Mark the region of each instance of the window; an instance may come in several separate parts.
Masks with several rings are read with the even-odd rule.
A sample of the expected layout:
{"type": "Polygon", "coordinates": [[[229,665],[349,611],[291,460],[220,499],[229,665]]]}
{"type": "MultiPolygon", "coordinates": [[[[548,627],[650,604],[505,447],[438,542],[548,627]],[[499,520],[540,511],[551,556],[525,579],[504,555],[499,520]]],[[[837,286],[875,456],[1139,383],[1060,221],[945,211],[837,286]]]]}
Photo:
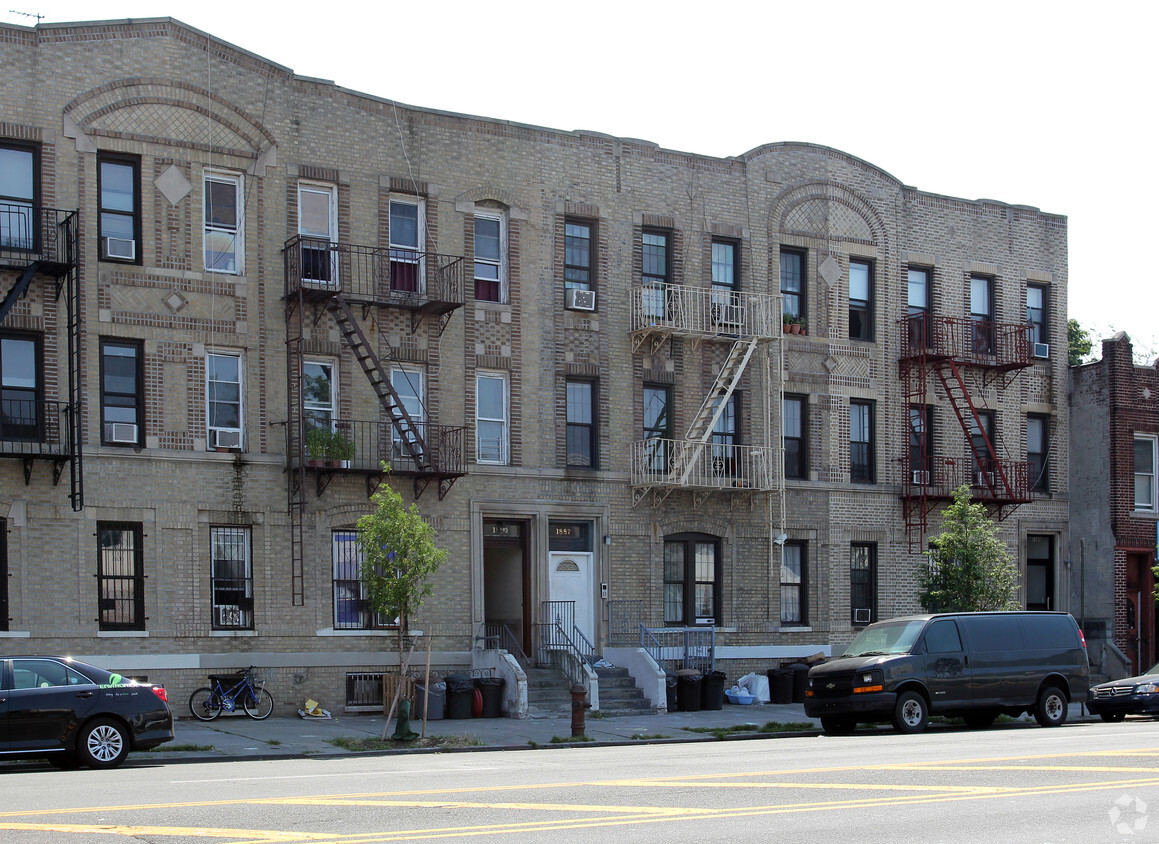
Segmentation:
{"type": "Polygon", "coordinates": [[[476,427],[477,461],[483,463],[507,464],[508,458],[507,378],[500,374],[478,374],[476,380],[476,427]]]}
{"type": "MultiPolygon", "coordinates": [[[[397,366],[393,366],[390,371],[391,385],[399,399],[401,406],[418,429],[421,436],[426,440],[425,419],[425,372],[421,369],[397,366]]],[[[403,463],[413,464],[414,458],[405,447],[397,429],[392,426],[392,461],[395,468],[401,468],[403,463]]]]}
{"type": "Polygon", "coordinates": [[[423,276],[424,258],[421,247],[421,238],[425,228],[424,208],[422,202],[412,201],[391,200],[389,204],[390,284],[392,290],[407,292],[422,292],[425,288],[423,276]]]}
{"type": "Polygon", "coordinates": [[[1134,437],[1134,510],[1156,512],[1156,461],[1157,439],[1151,436],[1138,436],[1134,437]]]}
{"type": "Polygon", "coordinates": [[[242,177],[236,174],[216,173],[206,173],[204,179],[204,210],[205,218],[204,237],[205,267],[207,271],[239,274],[243,271],[242,258],[244,206],[242,199],[242,177]]]}
{"type": "Polygon", "coordinates": [[[5,518],[0,518],[0,631],[9,631],[8,571],[7,546],[7,522],[5,518]]]}
{"type": "Polygon", "coordinates": [[[1049,492],[1049,482],[1047,461],[1049,428],[1047,417],[1038,415],[1028,415],[1027,420],[1027,458],[1030,490],[1045,493],[1049,492]]]}
{"type": "Polygon", "coordinates": [[[379,614],[371,614],[367,592],[362,577],[362,551],[358,544],[357,531],[346,529],[332,531],[334,610],[334,629],[371,629],[398,626],[398,618],[390,620],[379,614]]]}
{"type": "Polygon", "coordinates": [[[330,362],[306,360],[303,364],[303,409],[307,431],[317,428],[332,432],[337,411],[337,389],[334,364],[330,362]]]}
{"type": "Polygon", "coordinates": [[[671,400],[671,388],[663,385],[645,385],[643,389],[643,412],[644,468],[648,472],[665,473],[669,468],[669,453],[672,437],[671,400]]]}
{"type": "MultiPolygon", "coordinates": [[[[1035,535],[1031,534],[1026,537],[1026,604],[1027,610],[1050,611],[1056,609],[1054,605],[1054,535],[1035,535]]],[[[1027,625],[1024,629],[1029,632],[1031,625],[1027,625]]]]}
{"type": "Polygon", "coordinates": [[[720,623],[720,567],[718,563],[720,544],[716,538],[700,534],[678,534],[664,538],[664,619],[666,625],[714,625],[720,623]]]}
{"type": "Polygon", "coordinates": [[[872,341],[874,337],[873,302],[873,264],[867,261],[851,260],[849,274],[849,339],[872,341]]]}
{"type": "Polygon", "coordinates": [[[250,531],[248,527],[211,527],[211,563],[212,625],[214,629],[253,629],[253,588],[250,531]]]}
{"type": "MultiPolygon", "coordinates": [[[[738,430],[739,396],[735,393],[725,400],[723,408],[713,427],[710,442],[711,469],[714,476],[734,476],[737,468],[737,445],[739,441],[738,430]]],[[[719,397],[714,401],[714,412],[718,409],[721,401],[719,397]]]]}
{"type": "Polygon", "coordinates": [[[874,424],[874,407],[872,401],[852,400],[850,406],[850,478],[852,482],[867,483],[875,483],[874,424]]]}
{"type": "Polygon", "coordinates": [[[567,381],[566,386],[566,466],[571,467],[598,468],[598,459],[595,417],[596,385],[589,381],[567,381]]]}
{"type": "Polygon", "coordinates": [[[851,608],[851,624],[856,625],[864,625],[877,621],[877,547],[876,543],[851,543],[850,570],[851,608]]]}
{"type": "Polygon", "coordinates": [[[0,142],[0,249],[33,250],[37,246],[38,173],[37,161],[38,151],[36,147],[0,142]]]}
{"type": "Polygon", "coordinates": [[[806,428],[807,419],[806,414],[807,402],[805,397],[786,395],[782,405],[784,457],[786,478],[806,479],[808,471],[806,428]]]}
{"type": "Polygon", "coordinates": [[[209,352],[206,356],[208,442],[209,449],[220,448],[240,449],[242,445],[242,375],[241,358],[239,354],[209,352]]]}
{"type": "Polygon", "coordinates": [[[301,238],[300,270],[303,281],[317,285],[336,286],[338,282],[338,253],[331,248],[338,238],[337,211],[337,190],[335,186],[300,182],[298,189],[299,234],[301,238]]]}
{"type": "Polygon", "coordinates": [[[736,294],[738,278],[738,244],[731,242],[713,241],[711,245],[711,304],[712,320],[715,325],[725,329],[732,330],[744,323],[744,315],[736,294]]]}
{"type": "Polygon", "coordinates": [[[101,404],[102,444],[115,445],[140,446],[143,432],[142,346],[139,341],[106,340],[101,340],[101,404]]]}
{"type": "Polygon", "coordinates": [[[144,601],[144,578],[142,540],[143,532],[140,523],[97,522],[98,548],[98,605],[100,630],[145,630],[144,601]]]}
{"type": "Polygon", "coordinates": [[[804,626],[808,624],[807,605],[807,563],[804,542],[786,542],[781,548],[780,601],[780,621],[783,626],[804,626]]]}
{"type": "Polygon", "coordinates": [[[140,221],[139,159],[105,154],[98,157],[98,173],[100,248],[100,259],[140,263],[140,221]]]}
{"type": "Polygon", "coordinates": [[[994,456],[997,452],[994,437],[994,419],[993,412],[988,410],[977,410],[977,421],[967,418],[967,423],[972,448],[976,461],[975,469],[977,476],[970,479],[972,484],[979,486],[990,486],[994,484],[994,456]]]}
{"type": "Polygon", "coordinates": [[[974,325],[973,338],[973,351],[978,354],[994,354],[993,293],[993,281],[990,277],[974,275],[970,280],[970,293],[971,319],[974,325]]]}
{"type": "Polygon", "coordinates": [[[643,303],[644,315],[656,318],[666,318],[666,286],[669,282],[668,253],[669,239],[667,233],[646,231],[642,235],[642,283],[645,290],[643,303]]]}
{"type": "Polygon", "coordinates": [[[592,228],[589,224],[572,221],[565,221],[565,239],[564,274],[565,288],[588,290],[592,289],[593,277],[592,228]]]}
{"type": "Polygon", "coordinates": [[[932,326],[930,320],[930,279],[931,273],[930,269],[909,267],[907,271],[907,294],[908,340],[910,347],[916,349],[932,347],[932,326]]]}
{"type": "Polygon", "coordinates": [[[915,485],[927,485],[938,480],[932,477],[933,457],[933,406],[923,406],[911,405],[909,409],[910,431],[910,453],[909,468],[911,472],[910,482],[915,485]]]}
{"type": "Polygon", "coordinates": [[[484,301],[502,302],[506,300],[505,243],[505,229],[503,217],[476,215],[474,219],[474,264],[475,298],[484,301]]]}
{"type": "Polygon", "coordinates": [[[2,334],[0,338],[0,439],[38,442],[42,436],[40,378],[40,344],[38,338],[30,335],[2,334]]]}
{"type": "Polygon", "coordinates": [[[780,288],[783,304],[784,314],[795,317],[801,317],[805,315],[805,252],[782,248],[780,252],[780,288]]]}
{"type": "Polygon", "coordinates": [[[1046,289],[1040,286],[1030,285],[1027,288],[1026,311],[1026,321],[1030,328],[1030,340],[1033,350],[1037,356],[1037,351],[1033,349],[1034,345],[1048,343],[1046,320],[1046,289]]]}

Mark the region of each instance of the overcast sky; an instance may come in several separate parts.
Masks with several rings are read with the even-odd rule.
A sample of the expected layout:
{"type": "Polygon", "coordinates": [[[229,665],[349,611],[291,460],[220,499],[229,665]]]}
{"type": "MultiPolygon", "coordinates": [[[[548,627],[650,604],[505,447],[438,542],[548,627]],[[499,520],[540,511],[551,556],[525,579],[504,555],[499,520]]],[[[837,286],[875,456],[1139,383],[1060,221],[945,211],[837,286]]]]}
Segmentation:
{"type": "MultiPolygon", "coordinates": [[[[1149,270],[1158,222],[1159,175],[1155,138],[1159,3],[974,2],[734,2],[714,4],[589,0],[579,3],[430,0],[418,3],[286,2],[273,5],[207,0],[188,5],[130,1],[7,0],[16,12],[38,13],[48,22],[169,16],[305,75],[404,103],[562,129],[587,129],[654,142],[665,148],[716,156],[738,155],[765,143],[790,140],[828,145],[868,161],[913,187],[941,194],[1030,205],[1069,217],[1069,314],[1100,339],[1119,329],[1131,335],[1137,350],[1159,356],[1159,282],[1149,270]]],[[[0,11],[2,21],[34,26],[35,18],[0,11]]]]}

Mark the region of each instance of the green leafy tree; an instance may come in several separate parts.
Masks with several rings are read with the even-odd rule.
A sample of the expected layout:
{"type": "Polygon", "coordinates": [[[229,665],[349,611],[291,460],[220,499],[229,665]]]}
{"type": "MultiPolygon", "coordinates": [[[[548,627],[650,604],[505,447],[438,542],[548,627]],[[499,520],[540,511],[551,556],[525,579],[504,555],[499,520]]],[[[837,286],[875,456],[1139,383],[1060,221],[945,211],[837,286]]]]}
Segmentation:
{"type": "MultiPolygon", "coordinates": [[[[429,580],[445,560],[448,551],[435,545],[435,529],[422,518],[415,503],[405,508],[401,495],[385,482],[379,485],[371,499],[374,510],[357,520],[358,540],[362,553],[361,576],[366,589],[370,611],[388,618],[397,618],[400,673],[405,674],[413,644],[408,634],[410,616],[432,592],[434,586],[429,580]]],[[[390,718],[389,714],[382,734],[385,739],[389,729],[390,718]]],[[[383,463],[384,471],[389,471],[389,466],[383,463]]]]}
{"type": "Polygon", "coordinates": [[[997,528],[988,516],[983,505],[971,502],[970,489],[966,484],[954,491],[954,501],[944,512],[941,533],[930,540],[929,567],[919,580],[922,590],[919,596],[921,604],[927,611],[974,611],[1019,609],[1015,597],[1018,586],[1018,570],[1011,556],[997,536],[997,528]]]}
{"type": "Polygon", "coordinates": [[[1068,365],[1073,366],[1080,365],[1091,354],[1092,342],[1089,332],[1081,327],[1076,319],[1070,318],[1068,322],[1068,365]]]}

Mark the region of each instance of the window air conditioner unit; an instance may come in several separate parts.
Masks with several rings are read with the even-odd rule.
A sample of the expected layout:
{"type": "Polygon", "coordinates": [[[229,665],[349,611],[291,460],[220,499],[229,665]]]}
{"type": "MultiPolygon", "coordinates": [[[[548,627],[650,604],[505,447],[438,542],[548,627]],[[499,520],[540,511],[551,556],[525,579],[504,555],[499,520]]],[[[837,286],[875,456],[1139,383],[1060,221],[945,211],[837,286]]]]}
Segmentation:
{"type": "Polygon", "coordinates": [[[216,606],[216,622],[219,627],[236,627],[241,625],[241,610],[239,606],[234,605],[216,606]]]}
{"type": "Polygon", "coordinates": [[[105,423],[104,428],[104,432],[105,440],[112,443],[138,444],[138,426],[133,423],[105,423]]]}
{"type": "Polygon", "coordinates": [[[241,432],[237,430],[210,429],[210,447],[215,448],[224,448],[239,449],[241,446],[241,432]]]}
{"type": "Polygon", "coordinates": [[[104,257],[127,260],[135,260],[135,240],[131,239],[110,237],[105,237],[103,240],[103,247],[104,257]]]}
{"type": "Polygon", "coordinates": [[[572,310],[593,311],[596,309],[596,292],[592,290],[588,290],[576,288],[567,288],[565,296],[565,307],[572,310]]]}
{"type": "Polygon", "coordinates": [[[853,624],[867,624],[871,622],[872,609],[866,608],[853,608],[853,624]]]}
{"type": "Polygon", "coordinates": [[[929,485],[930,481],[930,472],[927,470],[912,470],[912,485],[929,485]]]}
{"type": "Polygon", "coordinates": [[[1032,346],[1032,353],[1033,357],[1041,359],[1048,359],[1050,350],[1049,344],[1036,342],[1032,346]]]}
{"type": "Polygon", "coordinates": [[[995,482],[995,474],[992,472],[978,472],[976,478],[976,486],[983,487],[992,487],[995,482]]]}

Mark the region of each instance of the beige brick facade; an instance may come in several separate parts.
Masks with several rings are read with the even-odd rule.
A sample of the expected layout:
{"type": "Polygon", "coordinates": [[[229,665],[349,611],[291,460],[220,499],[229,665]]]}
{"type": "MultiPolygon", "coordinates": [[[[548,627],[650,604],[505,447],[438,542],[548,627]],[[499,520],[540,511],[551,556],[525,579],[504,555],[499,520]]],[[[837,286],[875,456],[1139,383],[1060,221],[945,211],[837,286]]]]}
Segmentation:
{"type": "MultiPolygon", "coordinates": [[[[666,539],[694,535],[714,556],[718,577],[708,580],[721,664],[731,675],[837,646],[852,637],[850,543],[876,545],[876,617],[914,612],[921,555],[910,544],[901,500],[908,457],[909,415],[898,364],[910,266],[930,270],[933,314],[968,317],[971,275],[993,279],[993,319],[1023,323],[1028,281],[1046,288],[1050,356],[1013,372],[968,374],[973,399],[994,412],[997,448],[1004,458],[1026,460],[1027,413],[1048,417],[1052,441],[1066,442],[1066,219],[1031,208],[922,193],[852,155],[806,143],[770,144],[726,160],[675,152],[642,142],[407,107],[307,78],[167,19],[118,23],[0,27],[0,143],[27,142],[37,149],[38,205],[80,211],[80,365],[83,425],[84,510],[69,508],[67,468],[54,486],[52,461],[0,453],[0,517],[6,530],[8,630],[0,633],[0,651],[81,654],[164,680],[182,694],[214,667],[267,666],[280,703],[310,695],[339,706],[343,674],[391,663],[389,632],[336,629],[332,531],[349,527],[368,509],[366,472],[337,471],[319,495],[316,472],[304,471],[301,561],[292,548],[287,424],[292,420],[286,345],[301,325],[301,359],[334,365],[337,417],[385,420],[382,408],[329,312],[311,303],[301,315],[286,298],[284,243],[301,231],[300,186],[334,190],[335,241],[389,251],[392,203],[420,205],[421,252],[463,258],[463,304],[441,320],[386,306],[353,309],[384,364],[422,374],[426,421],[466,428],[467,471],[441,499],[434,483],[416,500],[450,554],[414,625],[432,638],[436,666],[468,665],[485,621],[538,622],[541,602],[574,588],[554,578],[553,536],[562,525],[582,525],[592,566],[582,583],[597,649],[608,642],[608,601],[641,601],[644,624],[665,623],[666,539]],[[736,385],[736,443],[780,451],[781,392],[806,398],[807,478],[676,491],[664,498],[633,483],[632,445],[645,437],[644,387],[670,390],[670,437],[682,438],[722,368],[733,338],[631,334],[641,297],[645,233],[666,235],[669,284],[709,290],[714,242],[735,245],[738,292],[779,296],[781,249],[804,253],[806,334],[763,338],[736,385]],[[143,614],[134,630],[102,630],[97,584],[99,527],[110,522],[140,526],[143,614]],[[102,340],[140,341],[143,429],[137,448],[102,442],[102,340]],[[137,262],[101,260],[99,158],[110,153],[132,156],[139,173],[137,262]],[[211,530],[217,526],[249,529],[253,629],[219,629],[211,580],[211,530]],[[215,172],[240,179],[244,222],[238,274],[205,269],[205,176],[215,172]],[[243,449],[233,454],[207,450],[207,353],[241,354],[243,449]],[[598,469],[567,467],[568,383],[594,384],[598,469]],[[474,296],[475,213],[502,219],[502,302],[474,296]],[[565,308],[566,224],[590,226],[593,312],[565,308]],[[478,376],[505,383],[505,452],[499,461],[478,460],[478,376]],[[873,340],[849,338],[849,259],[873,263],[873,340]],[[850,401],[873,402],[873,483],[850,480],[850,401]],[[782,623],[781,532],[805,560],[801,622],[782,623]],[[519,531],[520,542],[495,541],[503,529],[519,531]]],[[[1001,535],[1022,562],[1029,534],[1052,538],[1051,607],[1068,610],[1066,449],[1051,448],[1048,490],[1006,516],[1001,535]]],[[[36,337],[41,397],[67,402],[67,318],[52,281],[39,279],[0,324],[4,336],[36,337]]],[[[934,454],[962,459],[970,453],[950,403],[932,389],[934,454]]],[[[6,259],[0,273],[5,293],[19,276],[19,262],[6,259]]],[[[389,481],[413,501],[410,477],[389,481]]],[[[334,271],[347,280],[359,269],[343,262],[334,271]]],[[[690,563],[682,588],[700,581],[690,563]]]]}

